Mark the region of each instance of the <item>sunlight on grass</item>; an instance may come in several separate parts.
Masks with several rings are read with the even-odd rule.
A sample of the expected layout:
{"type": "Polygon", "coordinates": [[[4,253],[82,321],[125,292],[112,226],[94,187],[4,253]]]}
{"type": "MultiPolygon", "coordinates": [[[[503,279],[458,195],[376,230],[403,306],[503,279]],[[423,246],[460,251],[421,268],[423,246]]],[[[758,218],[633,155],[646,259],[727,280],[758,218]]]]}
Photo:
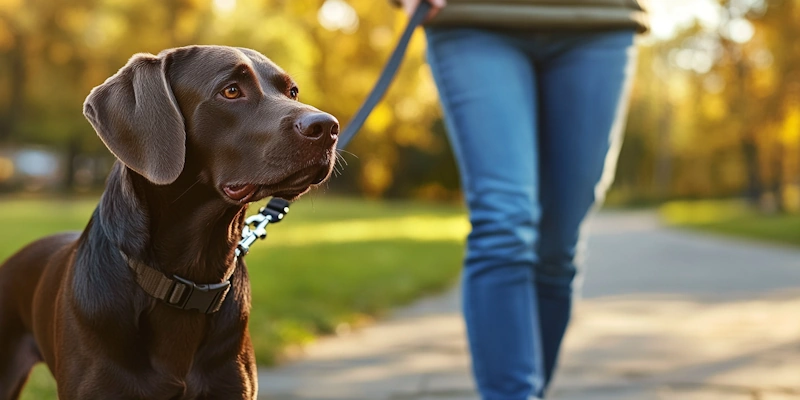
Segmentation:
{"type": "Polygon", "coordinates": [[[659,213],[662,219],[667,223],[673,225],[693,225],[715,223],[740,217],[748,213],[748,207],[745,201],[741,200],[701,200],[699,201],[674,201],[666,203],[659,208],[659,213]]]}
{"type": "Polygon", "coordinates": [[[54,379],[46,365],[42,364],[37,364],[33,369],[23,392],[19,400],[47,400],[56,399],[56,384],[54,379]]]}
{"type": "Polygon", "coordinates": [[[345,220],[337,222],[330,222],[301,226],[289,226],[276,232],[274,237],[279,241],[279,246],[302,246],[321,243],[340,243],[403,239],[419,241],[463,241],[469,231],[469,223],[465,217],[461,216],[446,217],[429,215],[416,215],[404,217],[355,220],[345,220]]]}
{"type": "Polygon", "coordinates": [[[728,236],[800,246],[800,215],[788,213],[761,213],[756,209],[748,206],[744,200],[716,200],[714,201],[692,201],[670,202],[660,208],[659,212],[664,222],[672,226],[728,236]]]}

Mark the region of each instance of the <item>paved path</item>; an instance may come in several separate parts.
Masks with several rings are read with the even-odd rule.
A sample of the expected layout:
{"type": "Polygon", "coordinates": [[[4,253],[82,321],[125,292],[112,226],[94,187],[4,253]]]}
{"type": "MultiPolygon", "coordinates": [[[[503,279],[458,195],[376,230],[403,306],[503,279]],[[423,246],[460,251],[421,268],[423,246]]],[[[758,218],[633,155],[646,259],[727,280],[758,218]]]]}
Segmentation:
{"type": "MultiPolygon", "coordinates": [[[[603,213],[596,218],[590,229],[589,261],[582,298],[578,305],[564,345],[561,367],[548,397],[555,400],[740,399],[765,400],[800,399],[800,250],[713,237],[662,228],[650,213],[603,213]]],[[[477,400],[471,379],[456,290],[438,297],[424,300],[375,325],[343,336],[323,339],[308,347],[302,360],[281,367],[259,372],[260,400],[347,400],[477,400]]]]}

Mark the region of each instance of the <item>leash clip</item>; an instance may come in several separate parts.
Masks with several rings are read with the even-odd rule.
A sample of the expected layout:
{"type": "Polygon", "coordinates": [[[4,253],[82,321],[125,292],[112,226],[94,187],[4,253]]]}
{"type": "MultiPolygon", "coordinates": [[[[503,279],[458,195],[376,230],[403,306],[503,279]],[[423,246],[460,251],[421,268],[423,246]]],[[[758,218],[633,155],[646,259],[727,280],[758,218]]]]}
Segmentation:
{"type": "Polygon", "coordinates": [[[266,226],[270,223],[276,223],[282,221],[285,216],[289,211],[289,202],[283,199],[277,198],[272,198],[265,207],[262,207],[257,214],[252,215],[245,220],[245,225],[242,231],[242,238],[235,251],[236,257],[242,257],[248,253],[250,248],[257,240],[267,238],[266,226]]]}

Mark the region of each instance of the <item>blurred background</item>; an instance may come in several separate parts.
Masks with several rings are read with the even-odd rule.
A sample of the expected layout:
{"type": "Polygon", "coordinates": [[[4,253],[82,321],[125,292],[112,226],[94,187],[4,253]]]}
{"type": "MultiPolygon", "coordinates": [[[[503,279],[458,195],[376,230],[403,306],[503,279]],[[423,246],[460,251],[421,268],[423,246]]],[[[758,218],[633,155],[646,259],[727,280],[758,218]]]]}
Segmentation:
{"type": "MultiPolygon", "coordinates": [[[[28,241],[59,230],[84,228],[114,160],[81,114],[82,102],[91,89],[121,68],[132,54],[192,44],[215,44],[248,47],[264,53],[293,76],[300,86],[300,99],[347,121],[370,91],[407,18],[383,0],[167,0],[156,2],[129,0],[0,0],[0,259],[4,259],[28,241]]],[[[639,38],[640,58],[625,139],[614,184],[606,202],[608,209],[649,209],[667,224],[800,246],[800,0],[651,0],[652,32],[639,38]]],[[[458,187],[458,174],[446,139],[435,87],[424,59],[424,36],[418,31],[392,88],[343,156],[340,172],[326,185],[297,203],[287,224],[275,226],[266,245],[249,255],[255,302],[251,326],[260,364],[270,365],[290,357],[316,335],[343,333],[423,294],[444,290],[457,281],[467,224],[458,187]]],[[[33,376],[44,390],[28,398],[52,397],[52,384],[44,372],[33,376]]]]}
{"type": "MultiPolygon", "coordinates": [[[[156,3],[126,0],[1,0],[0,5],[0,189],[1,193],[46,191],[85,192],[100,189],[112,159],[81,114],[81,103],[91,88],[101,83],[137,52],[157,53],[164,48],[193,44],[221,44],[258,49],[287,70],[300,83],[302,100],[348,121],[370,89],[406,18],[385,0],[170,0],[156,3]]],[[[798,2],[794,0],[656,0],[652,2],[652,33],[640,39],[639,71],[617,177],[609,202],[613,204],[651,203],[669,199],[742,197],[770,212],[800,212],[800,64],[798,2]]],[[[458,198],[457,175],[443,131],[437,95],[424,59],[424,37],[419,33],[390,92],[351,147],[345,172],[329,185],[330,192],[374,198],[415,198],[449,200],[458,198]]]]}

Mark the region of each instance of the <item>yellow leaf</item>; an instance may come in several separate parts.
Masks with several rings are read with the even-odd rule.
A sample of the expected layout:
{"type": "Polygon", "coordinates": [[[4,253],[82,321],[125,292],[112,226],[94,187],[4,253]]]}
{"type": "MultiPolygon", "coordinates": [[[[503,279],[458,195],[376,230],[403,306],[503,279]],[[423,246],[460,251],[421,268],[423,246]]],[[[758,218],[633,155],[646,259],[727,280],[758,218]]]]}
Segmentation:
{"type": "Polygon", "coordinates": [[[393,119],[392,109],[385,103],[380,103],[373,111],[368,119],[367,119],[365,124],[366,130],[374,135],[383,136],[383,134],[389,127],[393,119]]]}
{"type": "Polygon", "coordinates": [[[786,145],[795,147],[800,139],[800,106],[796,106],[790,108],[784,121],[780,134],[780,140],[786,145]]]}

